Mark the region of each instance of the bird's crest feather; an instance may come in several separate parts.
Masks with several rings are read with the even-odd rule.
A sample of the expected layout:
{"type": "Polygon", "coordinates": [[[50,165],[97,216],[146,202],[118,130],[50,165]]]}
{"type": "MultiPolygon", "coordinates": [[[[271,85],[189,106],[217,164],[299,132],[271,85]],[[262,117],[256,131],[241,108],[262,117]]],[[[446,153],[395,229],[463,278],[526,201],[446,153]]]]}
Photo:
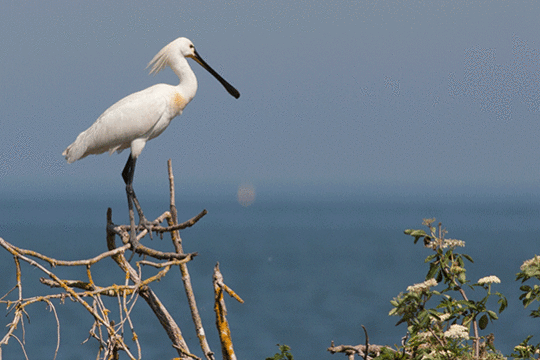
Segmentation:
{"type": "Polygon", "coordinates": [[[149,63],[148,62],[147,68],[151,66],[150,73],[151,74],[155,75],[159,72],[165,67],[169,65],[169,57],[171,44],[168,44],[159,51],[149,63]]]}

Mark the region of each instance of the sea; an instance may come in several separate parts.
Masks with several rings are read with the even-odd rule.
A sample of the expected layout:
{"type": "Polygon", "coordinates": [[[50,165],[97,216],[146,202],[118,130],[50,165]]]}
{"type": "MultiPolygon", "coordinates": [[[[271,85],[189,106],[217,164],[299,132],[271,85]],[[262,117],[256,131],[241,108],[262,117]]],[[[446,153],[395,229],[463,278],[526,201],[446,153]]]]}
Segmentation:
{"type": "MultiPolygon", "coordinates": [[[[495,347],[506,355],[530,334],[532,343],[540,342],[540,320],[531,318],[528,312],[538,307],[535,302],[526,310],[519,299],[521,283],[514,281],[521,264],[540,252],[540,193],[530,189],[507,190],[470,188],[438,189],[419,189],[407,193],[393,189],[382,190],[293,186],[268,189],[255,187],[255,201],[247,206],[238,202],[236,189],[215,193],[193,193],[177,192],[176,201],[180,221],[188,220],[206,208],[208,214],[192,227],[181,231],[184,251],[198,253],[188,266],[198,306],[209,345],[219,360],[221,353],[215,322],[212,276],[214,266],[219,263],[224,282],[244,300],[243,305],[226,295],[227,314],[237,359],[264,359],[278,352],[277,344],[289,345],[295,359],[345,359],[345,354],[331,354],[327,350],[331,343],[349,345],[364,344],[366,340],[361,325],[365,326],[371,344],[396,346],[406,333],[406,325],[395,326],[399,318],[387,315],[392,308],[390,301],[409,286],[424,281],[428,268],[423,260],[433,252],[403,233],[407,229],[423,229],[423,218],[436,218],[448,232],[446,237],[465,241],[466,246],[457,250],[471,256],[475,262],[466,264],[467,278],[473,283],[483,276],[496,275],[502,283],[492,285],[492,293],[501,292],[508,300],[508,308],[480,334],[495,334],[495,347]]],[[[39,193],[13,193],[0,195],[0,237],[17,247],[33,250],[52,258],[64,260],[89,259],[106,251],[106,212],[110,206],[115,224],[128,224],[127,200],[124,193],[113,194],[96,192],[90,196],[82,191],[39,193]]],[[[54,359],[75,359],[96,359],[99,343],[88,335],[94,319],[81,305],[67,298],[52,301],[53,308],[41,301],[25,307],[25,317],[8,344],[1,347],[1,359],[54,359]]],[[[130,314],[143,359],[171,359],[178,356],[161,325],[143,299],[137,298],[130,314]]],[[[150,285],[180,327],[191,352],[203,358],[191,318],[179,270],[173,267],[163,279],[150,285]]],[[[22,295],[26,298],[58,292],[41,284],[38,278],[47,276],[35,266],[22,263],[22,295]]],[[[151,220],[169,209],[169,192],[147,191],[136,188],[147,217],[151,220]]],[[[111,259],[105,259],[91,268],[93,280],[97,285],[125,284],[125,275],[111,259]]],[[[0,297],[16,285],[14,256],[0,248],[0,297]]],[[[64,279],[87,281],[86,268],[52,267],[41,262],[49,270],[64,279]]],[[[169,235],[155,237],[142,239],[145,245],[164,251],[173,251],[169,235]]],[[[116,324],[120,322],[118,299],[108,297],[104,302],[116,324]]],[[[0,340],[5,335],[14,313],[4,306],[0,329],[0,340]]],[[[131,353],[139,357],[130,326],[125,325],[124,334],[131,353]]],[[[464,287],[470,300],[481,300],[485,295],[484,289],[464,287]]],[[[142,277],[153,276],[158,270],[143,265],[142,277]]],[[[498,312],[497,297],[488,300],[488,308],[498,312]]],[[[16,288],[5,299],[15,300],[19,294],[16,288]]],[[[141,258],[135,254],[131,262],[134,266],[141,258]]],[[[427,304],[436,306],[436,299],[427,304]]]]}

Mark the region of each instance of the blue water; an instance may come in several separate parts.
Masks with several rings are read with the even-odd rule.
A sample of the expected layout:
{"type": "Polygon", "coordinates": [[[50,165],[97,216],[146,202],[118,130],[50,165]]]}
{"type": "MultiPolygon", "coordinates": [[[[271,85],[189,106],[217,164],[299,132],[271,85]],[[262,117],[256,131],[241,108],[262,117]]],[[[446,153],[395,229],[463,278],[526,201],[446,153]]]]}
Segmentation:
{"type": "MultiPolygon", "coordinates": [[[[389,301],[409,285],[423,281],[427,268],[423,261],[430,252],[402,233],[405,228],[421,228],[422,218],[435,217],[449,230],[448,237],[462,239],[468,244],[463,251],[474,258],[475,263],[468,265],[467,277],[474,281],[483,276],[496,275],[503,281],[493,289],[508,296],[509,308],[483,334],[494,332],[496,347],[506,354],[530,333],[538,343],[540,320],[530,319],[518,300],[520,285],[513,280],[522,262],[540,253],[540,197],[523,194],[519,196],[487,194],[400,196],[368,193],[323,195],[315,193],[262,193],[251,207],[241,207],[233,196],[177,196],[180,221],[187,220],[205,208],[210,212],[197,225],[181,233],[186,251],[200,254],[189,265],[192,282],[211,348],[221,358],[220,349],[214,324],[212,274],[215,263],[219,262],[226,283],[246,301],[242,305],[227,297],[228,314],[235,349],[239,359],[263,359],[274,354],[278,343],[290,345],[296,359],[342,359],[344,355],[331,355],[326,350],[330,343],[354,345],[365,342],[360,324],[367,327],[371,344],[399,344],[405,325],[394,327],[398,319],[387,315],[391,308],[389,301]]],[[[58,259],[90,258],[106,250],[105,219],[107,207],[112,207],[114,223],[127,223],[126,199],[122,196],[91,196],[89,200],[85,194],[55,194],[50,196],[4,196],[0,201],[0,237],[19,247],[32,249],[58,259]]],[[[88,335],[93,318],[79,305],[67,299],[64,304],[54,301],[61,325],[61,342],[58,359],[94,359],[98,344],[92,339],[81,345],[88,335]]],[[[56,323],[53,313],[41,302],[27,308],[31,323],[25,321],[26,349],[30,359],[52,358],[56,344],[56,323]]],[[[177,321],[192,352],[202,357],[182,288],[179,270],[173,269],[163,281],[153,284],[152,288],[177,321]]],[[[132,316],[143,350],[143,359],[171,358],[176,355],[165,333],[144,301],[139,299],[132,316]]],[[[124,282],[124,275],[110,259],[94,268],[94,281],[99,285],[124,282]]],[[[50,293],[37,279],[42,275],[38,269],[23,265],[24,297],[50,293]]],[[[149,219],[168,209],[167,193],[156,196],[140,191],[139,196],[149,219]]],[[[2,249],[0,253],[0,293],[4,293],[15,284],[12,256],[2,249]]],[[[2,349],[5,360],[22,358],[20,347],[12,338],[2,349]]],[[[71,279],[85,279],[84,269],[55,269],[58,275],[71,279]]],[[[170,240],[144,240],[145,244],[164,250],[170,250],[170,240]]],[[[0,336],[6,334],[4,326],[13,318],[11,313],[3,317],[0,336]]],[[[467,291],[470,298],[479,299],[484,293],[467,291]]],[[[113,299],[106,303],[115,313],[117,306],[113,299]]],[[[145,269],[145,274],[154,274],[153,270],[145,269]]],[[[126,339],[132,337],[127,327],[126,339]]],[[[22,338],[20,326],[16,334],[22,338]]]]}

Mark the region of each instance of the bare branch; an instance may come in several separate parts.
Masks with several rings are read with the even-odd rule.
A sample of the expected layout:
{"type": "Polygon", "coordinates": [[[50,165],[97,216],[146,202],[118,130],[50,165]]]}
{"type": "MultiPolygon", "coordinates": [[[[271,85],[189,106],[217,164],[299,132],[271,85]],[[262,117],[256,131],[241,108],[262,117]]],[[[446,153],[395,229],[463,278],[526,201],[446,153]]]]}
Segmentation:
{"type": "MultiPolygon", "coordinates": [[[[383,350],[391,351],[392,352],[396,352],[396,350],[388,346],[385,346],[369,344],[369,339],[368,335],[367,330],[363,325],[361,325],[364,331],[366,339],[366,345],[358,345],[354,346],[350,345],[343,345],[335,346],[333,341],[331,341],[331,346],[326,350],[333,354],[336,353],[345,353],[350,360],[354,359],[354,354],[362,357],[366,360],[371,360],[375,357],[379,356],[383,350]],[[369,356],[369,354],[376,355],[373,357],[369,356]]],[[[408,353],[405,354],[409,355],[408,353]]]]}
{"type": "Polygon", "coordinates": [[[367,331],[367,330],[364,325],[361,325],[364,331],[366,340],[365,347],[364,360],[367,360],[367,358],[369,351],[369,337],[367,331]]]}
{"type": "MultiPolygon", "coordinates": [[[[138,358],[141,359],[141,347],[131,319],[132,311],[139,296],[146,301],[162,325],[181,359],[200,359],[191,353],[177,324],[149,286],[153,282],[159,281],[175,266],[179,265],[197,335],[206,360],[215,360],[213,353],[208,345],[196,303],[186,262],[193,260],[197,253],[184,254],[179,231],[192,226],[208,213],[205,209],[189,220],[179,224],[174,197],[175,193],[171,162],[169,159],[170,211],[166,211],[151,223],[160,224],[166,220],[169,226],[154,225],[147,228],[135,226],[133,206],[140,207],[138,203],[128,202],[130,217],[130,225],[115,225],[112,221],[112,209],[107,210],[107,251],[91,258],[71,261],[55,259],[32,250],[18,248],[0,237],[0,245],[14,256],[16,284],[10,291],[0,298],[0,303],[6,303],[9,313],[13,312],[13,319],[8,325],[7,333],[0,341],[0,360],[1,360],[1,346],[8,343],[10,337],[19,342],[26,358],[27,358],[24,342],[25,329],[23,315],[29,316],[26,309],[29,305],[42,301],[46,303],[54,314],[57,327],[57,341],[54,358],[56,358],[59,351],[60,339],[60,321],[52,300],[57,299],[62,303],[68,298],[84,307],[94,318],[87,340],[93,338],[97,340],[99,345],[97,359],[117,359],[121,350],[131,359],[136,359],[125,342],[124,330],[127,323],[132,333],[132,340],[137,346],[138,358]],[[57,293],[23,299],[21,267],[21,259],[45,274],[40,280],[42,284],[59,290],[57,293]],[[91,266],[110,257],[125,274],[125,285],[98,286],[94,280],[91,266]],[[170,233],[175,252],[161,252],[139,243],[148,234],[149,230],[159,234],[170,233]],[[87,279],[62,279],[52,271],[59,266],[85,266],[87,279]],[[119,320],[116,324],[111,312],[106,306],[102,296],[116,297],[118,305],[119,320]],[[132,266],[125,256],[128,249],[145,257],[132,266]],[[155,275],[143,278],[143,266],[149,266],[159,269],[155,275]],[[18,300],[6,300],[13,291],[18,288],[18,300]],[[15,335],[15,330],[20,323],[22,330],[22,339],[15,335]],[[115,242],[116,234],[121,238],[122,246],[117,247],[115,242]],[[45,263],[50,264],[50,271],[45,263]]],[[[215,284],[222,300],[224,291],[243,303],[241,298],[223,283],[221,276],[215,284]]],[[[227,328],[225,302],[221,300],[220,313],[227,328]]],[[[227,359],[235,359],[234,352],[227,359]]],[[[230,341],[230,330],[227,336],[230,341]]]]}
{"type": "MultiPolygon", "coordinates": [[[[200,346],[207,360],[214,360],[214,353],[210,348],[208,344],[200,315],[197,306],[188,269],[186,264],[181,264],[180,269],[185,290],[196,331],[200,346]]],[[[172,162],[169,158],[168,162],[169,184],[171,196],[170,201],[170,211],[171,217],[166,219],[170,228],[175,228],[178,226],[177,213],[174,196],[175,191],[174,186],[174,176],[172,170],[172,162]]],[[[175,248],[176,253],[183,254],[182,241],[178,230],[171,231],[171,239],[175,248]]],[[[204,209],[200,214],[188,221],[189,224],[194,224],[207,213],[204,209]]]]}
{"type": "MultiPolygon", "coordinates": [[[[139,294],[147,303],[151,308],[167,333],[174,346],[177,350],[180,356],[184,356],[185,353],[189,353],[189,349],[178,326],[162,303],[150,288],[146,285],[139,288],[139,294]]],[[[127,261],[122,252],[113,256],[113,259],[126,274],[130,278],[133,283],[137,284],[141,283],[141,279],[135,270],[127,261]]],[[[110,250],[116,248],[115,241],[115,233],[110,225],[112,225],[112,210],[109,208],[107,212],[107,245],[110,250]]]]}
{"type": "Polygon", "coordinates": [[[234,352],[230,330],[228,322],[226,318],[227,312],[223,295],[224,290],[231,296],[238,300],[241,304],[244,301],[231,289],[226,286],[223,281],[223,276],[219,269],[219,263],[216,263],[214,270],[213,279],[215,298],[215,304],[214,308],[216,315],[216,324],[221,343],[222,355],[224,360],[236,360],[236,356],[234,352]]]}

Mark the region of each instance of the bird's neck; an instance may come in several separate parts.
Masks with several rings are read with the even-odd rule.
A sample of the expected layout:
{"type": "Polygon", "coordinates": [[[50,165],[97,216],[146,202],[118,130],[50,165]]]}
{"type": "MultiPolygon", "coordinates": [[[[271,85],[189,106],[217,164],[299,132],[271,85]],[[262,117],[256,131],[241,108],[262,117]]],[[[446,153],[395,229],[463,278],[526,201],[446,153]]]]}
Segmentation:
{"type": "Polygon", "coordinates": [[[188,102],[192,100],[196,93],[198,86],[197,80],[195,75],[188,63],[187,59],[183,57],[179,57],[169,64],[172,69],[178,77],[180,82],[178,86],[182,91],[183,95],[188,102]]]}

